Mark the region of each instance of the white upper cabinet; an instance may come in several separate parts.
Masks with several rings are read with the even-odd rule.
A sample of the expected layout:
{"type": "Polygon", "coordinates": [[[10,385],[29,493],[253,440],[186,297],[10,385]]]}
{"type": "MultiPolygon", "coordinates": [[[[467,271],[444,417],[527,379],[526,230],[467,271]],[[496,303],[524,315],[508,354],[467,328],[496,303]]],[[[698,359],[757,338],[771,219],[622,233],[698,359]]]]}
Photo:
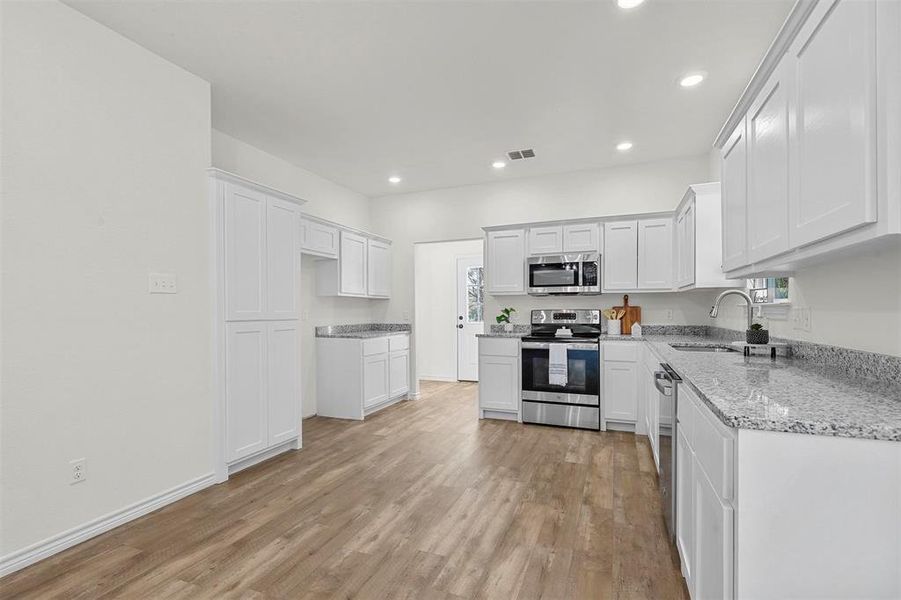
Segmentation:
{"type": "Polygon", "coordinates": [[[581,223],[577,224],[568,224],[563,226],[563,253],[596,252],[600,251],[599,236],[599,227],[598,223],[581,223]]]}
{"type": "Polygon", "coordinates": [[[529,251],[530,255],[552,254],[559,254],[563,252],[564,240],[563,226],[557,225],[555,226],[547,226],[533,227],[529,229],[529,251]]]}
{"type": "Polygon", "coordinates": [[[387,298],[390,297],[391,287],[391,247],[388,243],[372,239],[368,239],[368,271],[367,278],[368,296],[373,297],[387,298]]]}
{"type": "Polygon", "coordinates": [[[350,232],[342,231],[340,235],[340,293],[346,295],[367,296],[367,262],[368,242],[367,238],[350,232]]]}
{"type": "Polygon", "coordinates": [[[747,160],[745,126],[746,121],[742,120],[728,139],[722,149],[721,179],[722,227],[722,270],[727,271],[747,264],[747,160]]]}
{"type": "Polygon", "coordinates": [[[675,247],[676,255],[675,259],[676,265],[674,274],[676,287],[683,288],[690,286],[695,283],[695,220],[696,206],[694,198],[686,203],[678,212],[675,218],[675,234],[676,240],[675,247]]]}
{"type": "Polygon", "coordinates": [[[298,206],[293,203],[269,198],[267,206],[266,243],[267,287],[267,317],[273,319],[296,319],[298,315],[298,265],[299,255],[297,242],[299,217],[298,206]]]}
{"type": "Polygon", "coordinates": [[[673,218],[665,218],[643,219],[638,221],[638,289],[671,289],[673,284],[673,218]]]}
{"type": "Polygon", "coordinates": [[[719,182],[690,185],[676,213],[674,228],[675,266],[674,271],[675,287],[679,289],[737,287],[744,286],[744,280],[727,279],[723,274],[721,233],[722,227],[721,186],[719,182]]]}
{"type": "Polygon", "coordinates": [[[249,320],[266,318],[266,239],[267,197],[262,193],[230,184],[226,186],[224,217],[225,223],[225,261],[226,319],[231,320],[249,320]]]}
{"type": "Polygon", "coordinates": [[[489,294],[498,295],[512,295],[525,293],[525,230],[510,230],[488,231],[486,245],[488,270],[487,275],[486,290],[489,294]]]}
{"type": "Polygon", "coordinates": [[[791,125],[792,171],[791,175],[790,236],[792,246],[798,247],[876,220],[877,216],[876,175],[876,2],[872,0],[829,0],[818,3],[789,49],[788,59],[793,63],[795,79],[795,110],[791,125]]]}
{"type": "Polygon", "coordinates": [[[604,251],[603,255],[604,271],[603,280],[605,290],[635,290],[638,286],[638,222],[635,220],[625,221],[608,222],[604,224],[604,251]]]}
{"type": "Polygon", "coordinates": [[[337,227],[302,217],[300,221],[301,233],[300,243],[302,252],[308,254],[328,258],[338,258],[339,250],[339,231],[337,227]]]}
{"type": "Polygon", "coordinates": [[[749,110],[747,117],[747,258],[749,262],[755,262],[781,253],[789,249],[788,172],[789,99],[791,95],[792,75],[791,62],[783,60],[749,110]]]}

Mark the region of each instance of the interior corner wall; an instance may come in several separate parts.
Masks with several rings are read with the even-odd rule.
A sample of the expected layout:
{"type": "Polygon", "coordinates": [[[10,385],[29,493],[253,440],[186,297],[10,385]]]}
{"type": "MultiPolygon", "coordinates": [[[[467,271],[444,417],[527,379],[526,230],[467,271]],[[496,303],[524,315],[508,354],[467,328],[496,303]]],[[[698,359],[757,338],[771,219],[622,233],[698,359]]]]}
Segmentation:
{"type": "MultiPolygon", "coordinates": [[[[212,135],[212,154],[213,166],[295,195],[308,201],[302,208],[303,212],[363,230],[370,230],[370,202],[368,198],[332,182],[220,131],[214,129],[212,135]]],[[[302,260],[301,291],[301,345],[302,415],[306,417],[316,414],[316,357],[315,326],[369,322],[373,319],[373,305],[385,301],[343,297],[321,297],[316,294],[315,257],[305,255],[302,260]]]]}
{"type": "Polygon", "coordinates": [[[213,474],[210,248],[206,167],[210,165],[210,85],[59,2],[2,2],[2,149],[2,303],[2,374],[0,378],[0,556],[5,564],[90,523],[213,474]],[[148,273],[176,273],[179,290],[175,295],[149,295],[148,273]],[[70,460],[85,458],[87,479],[72,486],[70,460]]]}

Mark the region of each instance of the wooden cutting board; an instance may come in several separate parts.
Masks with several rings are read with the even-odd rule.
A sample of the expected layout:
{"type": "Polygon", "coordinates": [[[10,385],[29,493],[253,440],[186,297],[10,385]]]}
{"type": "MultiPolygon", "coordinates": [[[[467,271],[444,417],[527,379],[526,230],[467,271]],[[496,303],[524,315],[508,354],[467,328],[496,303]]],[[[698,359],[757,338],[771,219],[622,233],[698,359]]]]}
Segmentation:
{"type": "Polygon", "coordinates": [[[623,295],[623,305],[612,307],[618,311],[624,309],[625,313],[622,319],[621,333],[624,335],[630,335],[632,326],[633,324],[641,322],[641,306],[629,306],[629,295],[623,295]]]}

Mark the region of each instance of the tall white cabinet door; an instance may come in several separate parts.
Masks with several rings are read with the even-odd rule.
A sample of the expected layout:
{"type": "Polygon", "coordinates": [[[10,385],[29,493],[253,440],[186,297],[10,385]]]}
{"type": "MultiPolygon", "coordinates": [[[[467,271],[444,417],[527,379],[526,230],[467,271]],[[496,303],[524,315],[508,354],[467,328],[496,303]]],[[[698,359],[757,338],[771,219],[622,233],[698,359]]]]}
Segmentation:
{"type": "Polygon", "coordinates": [[[525,281],[525,232],[521,230],[508,230],[504,231],[492,231],[487,233],[487,249],[488,267],[486,287],[488,293],[497,295],[510,294],[524,294],[526,290],[525,281]]]}
{"type": "Polygon", "coordinates": [[[229,462],[248,456],[265,448],[268,444],[267,372],[267,324],[263,322],[235,322],[226,324],[226,455],[229,462]]]}
{"type": "Polygon", "coordinates": [[[389,353],[385,353],[363,357],[363,405],[366,409],[389,399],[389,353]]]}
{"type": "Polygon", "coordinates": [[[638,245],[637,220],[604,223],[604,271],[603,280],[605,289],[612,290],[637,290],[638,245]]]}
{"type": "Polygon", "coordinates": [[[693,465],[694,495],[694,571],[693,576],[694,598],[721,598],[727,600],[733,598],[733,521],[734,509],[721,500],[695,457],[693,465]]]}
{"type": "Polygon", "coordinates": [[[673,287],[673,269],[674,265],[673,248],[673,218],[659,218],[655,219],[645,219],[638,221],[638,289],[668,289],[673,287]]]}
{"type": "Polygon", "coordinates": [[[564,241],[563,232],[563,226],[555,226],[533,227],[529,229],[529,255],[554,254],[559,254],[563,252],[564,241]]]}
{"type": "Polygon", "coordinates": [[[798,247],[877,219],[875,90],[876,74],[876,2],[872,0],[824,0],[818,4],[789,50],[795,73],[795,114],[791,124],[791,146],[793,150],[792,189],[790,209],[791,245],[798,247]]]}
{"type": "Polygon", "coordinates": [[[368,241],[368,296],[390,298],[391,286],[391,272],[390,268],[391,264],[390,259],[391,248],[390,244],[376,240],[369,239],[368,241]]]}
{"type": "Polygon", "coordinates": [[[693,474],[694,457],[693,452],[681,428],[677,428],[676,445],[676,510],[675,529],[676,544],[682,563],[682,572],[691,596],[695,597],[693,587],[694,548],[694,526],[693,519],[694,515],[693,498],[694,489],[693,474]]]}
{"type": "Polygon", "coordinates": [[[599,252],[599,225],[596,223],[583,223],[581,224],[571,224],[563,226],[563,253],[584,252],[599,252]]]}
{"type": "Polygon", "coordinates": [[[741,121],[722,148],[721,180],[722,224],[722,269],[726,271],[747,265],[747,238],[747,160],[745,126],[745,121],[741,121]]]}
{"type": "Polygon", "coordinates": [[[783,60],[750,108],[747,117],[748,190],[747,201],[747,235],[748,261],[753,263],[776,255],[789,249],[789,216],[788,212],[789,166],[788,144],[789,126],[789,101],[791,90],[791,62],[783,60]]]}
{"type": "Polygon", "coordinates": [[[272,319],[296,319],[298,315],[298,244],[299,218],[298,205],[288,202],[269,198],[267,208],[266,249],[267,281],[267,316],[272,319]]]}
{"type": "Polygon", "coordinates": [[[636,422],[637,418],[638,386],[637,377],[637,363],[615,362],[604,362],[604,379],[603,383],[605,420],[609,420],[621,422],[636,422]]]}
{"type": "Polygon", "coordinates": [[[695,283],[695,266],[696,262],[695,255],[695,217],[696,205],[694,201],[689,201],[677,215],[675,228],[676,240],[676,287],[686,287],[695,283]]]}
{"type": "Polygon", "coordinates": [[[267,197],[255,191],[243,188],[230,183],[226,187],[225,210],[225,268],[226,320],[252,320],[266,318],[266,235],[267,197]]]}
{"type": "Polygon", "coordinates": [[[389,394],[391,398],[395,398],[409,391],[409,351],[392,352],[389,357],[389,394]]]}
{"type": "Polygon", "coordinates": [[[299,340],[297,321],[271,322],[268,326],[268,444],[272,446],[294,438],[298,435],[300,424],[299,340]]]}
{"type": "Polygon", "coordinates": [[[341,251],[340,256],[340,291],[344,294],[363,296],[367,295],[367,264],[368,242],[367,238],[349,232],[341,231],[340,236],[341,251]]]}

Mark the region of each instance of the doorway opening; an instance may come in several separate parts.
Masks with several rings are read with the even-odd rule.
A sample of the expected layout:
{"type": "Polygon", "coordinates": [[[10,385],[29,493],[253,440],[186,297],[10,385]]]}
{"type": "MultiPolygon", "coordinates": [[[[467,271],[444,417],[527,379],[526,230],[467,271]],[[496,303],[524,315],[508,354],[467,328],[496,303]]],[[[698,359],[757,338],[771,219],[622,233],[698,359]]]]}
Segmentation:
{"type": "Polygon", "coordinates": [[[418,379],[444,381],[478,381],[478,344],[477,335],[484,332],[483,311],[484,296],[483,239],[414,243],[414,304],[415,366],[418,379]]]}

